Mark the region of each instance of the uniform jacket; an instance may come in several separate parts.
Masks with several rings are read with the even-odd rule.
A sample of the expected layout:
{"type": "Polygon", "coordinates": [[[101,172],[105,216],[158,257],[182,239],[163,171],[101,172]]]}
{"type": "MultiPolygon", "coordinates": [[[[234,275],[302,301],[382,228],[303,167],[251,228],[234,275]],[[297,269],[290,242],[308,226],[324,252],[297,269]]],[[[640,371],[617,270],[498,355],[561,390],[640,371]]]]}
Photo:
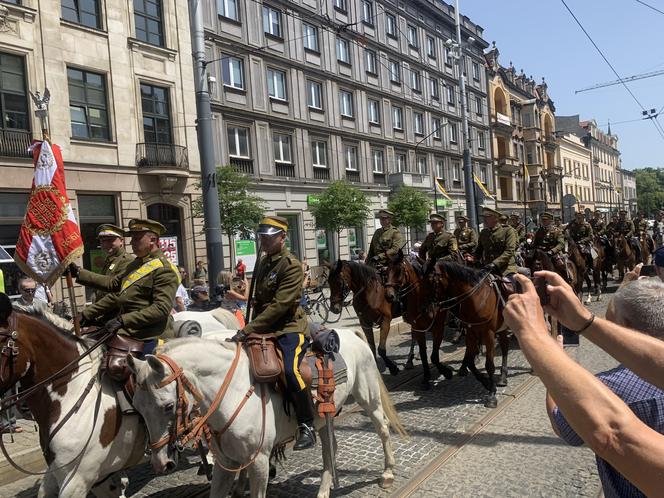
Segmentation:
{"type": "Polygon", "coordinates": [[[623,235],[627,238],[633,237],[634,233],[634,223],[630,220],[621,220],[619,219],[615,227],[615,231],[623,235]]]}
{"type": "Polygon", "coordinates": [[[610,237],[612,237],[615,232],[617,227],[617,223],[609,222],[606,226],[604,230],[604,234],[610,237]]]}
{"type": "Polygon", "coordinates": [[[565,247],[565,242],[563,232],[554,226],[547,228],[541,225],[536,232],[534,238],[534,243],[535,247],[548,252],[549,251],[553,254],[557,254],[563,252],[565,247]]]}
{"type": "Polygon", "coordinates": [[[172,335],[173,329],[171,312],[179,282],[178,270],[163,254],[159,249],[143,258],[136,258],[129,263],[123,275],[107,276],[81,269],[77,282],[103,289],[109,293],[99,301],[85,309],[82,314],[86,320],[94,320],[109,314],[120,315],[123,323],[120,333],[142,340],[149,340],[164,335],[172,335]]]}
{"type": "Polygon", "coordinates": [[[599,236],[600,235],[604,235],[606,227],[604,222],[600,219],[596,219],[594,218],[589,221],[590,224],[594,234],[599,236]]]}
{"type": "Polygon", "coordinates": [[[648,228],[648,222],[646,219],[642,219],[635,223],[635,227],[639,229],[637,230],[640,232],[647,232],[648,228]]]}
{"type": "Polygon", "coordinates": [[[517,235],[518,242],[519,244],[525,242],[526,238],[526,228],[524,224],[519,222],[516,226],[510,225],[516,231],[517,235]]]}
{"type": "Polygon", "coordinates": [[[504,276],[510,273],[516,273],[515,252],[517,246],[516,233],[513,229],[504,227],[498,223],[493,229],[486,227],[480,233],[477,247],[475,253],[476,258],[484,265],[495,264],[499,272],[504,276]]]}
{"type": "Polygon", "coordinates": [[[372,238],[367,256],[367,260],[370,261],[374,256],[378,256],[380,262],[382,263],[386,262],[388,258],[395,256],[404,244],[402,235],[398,229],[392,225],[387,226],[389,227],[377,229],[372,238]]]}
{"type": "Polygon", "coordinates": [[[468,227],[462,228],[455,228],[454,235],[455,239],[456,238],[459,250],[463,252],[473,252],[477,245],[477,235],[474,229],[468,227]]]}
{"type": "Polygon", "coordinates": [[[455,238],[451,233],[443,230],[437,234],[433,232],[429,233],[423,242],[419,250],[419,257],[423,259],[435,261],[441,260],[451,260],[453,255],[457,250],[457,242],[455,238]]]}
{"type": "Polygon", "coordinates": [[[296,333],[308,335],[309,331],[305,313],[299,304],[302,298],[303,272],[301,263],[285,247],[275,255],[261,257],[253,297],[253,319],[242,329],[247,333],[274,333],[279,336],[288,333],[296,333]]]}
{"type": "Polygon", "coordinates": [[[585,222],[579,223],[575,220],[569,224],[567,228],[572,239],[579,245],[586,245],[591,243],[593,239],[593,230],[590,224],[585,222]]]}
{"type": "MultiPolygon", "coordinates": [[[[128,266],[135,258],[133,255],[127,253],[123,247],[117,249],[113,254],[107,255],[101,273],[103,275],[109,276],[113,277],[117,275],[124,275],[125,271],[128,266]]],[[[108,293],[100,288],[95,291],[95,301],[99,301],[108,293]]],[[[90,287],[95,287],[94,285],[90,285],[90,287]]]]}

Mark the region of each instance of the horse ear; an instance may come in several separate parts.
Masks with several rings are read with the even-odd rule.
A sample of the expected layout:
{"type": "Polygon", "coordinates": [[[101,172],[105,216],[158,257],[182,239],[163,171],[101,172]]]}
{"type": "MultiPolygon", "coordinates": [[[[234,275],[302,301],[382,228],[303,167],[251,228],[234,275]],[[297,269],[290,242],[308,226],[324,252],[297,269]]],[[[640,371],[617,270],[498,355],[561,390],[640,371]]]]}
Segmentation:
{"type": "Polygon", "coordinates": [[[397,254],[397,262],[400,263],[402,262],[404,258],[404,254],[402,249],[399,249],[398,253],[397,254]]]}
{"type": "Polygon", "coordinates": [[[136,358],[132,354],[127,354],[126,359],[128,367],[133,374],[137,376],[139,372],[142,368],[144,366],[145,362],[136,358]]]}
{"type": "Polygon", "coordinates": [[[164,365],[156,356],[152,355],[146,355],[146,361],[149,366],[159,378],[163,378],[166,374],[164,365]]]}

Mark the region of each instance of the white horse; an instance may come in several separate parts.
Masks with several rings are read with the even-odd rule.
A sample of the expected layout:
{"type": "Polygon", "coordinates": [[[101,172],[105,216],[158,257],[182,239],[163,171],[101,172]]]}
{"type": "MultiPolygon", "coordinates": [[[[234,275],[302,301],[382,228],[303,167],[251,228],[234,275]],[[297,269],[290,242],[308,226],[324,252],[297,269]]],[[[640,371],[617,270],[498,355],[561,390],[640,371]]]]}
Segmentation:
{"type": "Polygon", "coordinates": [[[236,331],[241,328],[236,316],[231,312],[222,308],[218,308],[205,312],[193,311],[187,311],[179,312],[173,315],[174,321],[183,321],[192,320],[197,322],[201,325],[203,336],[205,336],[211,332],[215,332],[221,329],[231,330],[236,331]]]}
{"type": "MultiPolygon", "coordinates": [[[[228,494],[236,474],[236,469],[253,461],[247,468],[252,497],[265,497],[268,483],[269,461],[272,451],[293,439],[297,425],[293,417],[288,417],[284,412],[282,395],[265,385],[256,385],[255,390],[234,420],[220,438],[214,438],[211,450],[214,456],[215,464],[210,496],[223,497],[228,494]],[[265,389],[266,403],[265,420],[262,416],[261,389],[265,389]]],[[[377,369],[373,355],[362,334],[352,330],[337,330],[341,340],[340,351],[347,365],[347,382],[337,385],[334,397],[337,408],[342,407],[350,394],[370,418],[381,440],[384,453],[384,469],[381,480],[381,487],[389,487],[394,481],[393,469],[395,462],[390,437],[390,426],[401,435],[405,432],[377,369]]],[[[205,413],[215,397],[236,355],[236,344],[224,342],[222,334],[216,339],[180,339],[167,343],[161,351],[183,369],[184,375],[202,395],[201,413],[205,413]]],[[[159,383],[172,373],[169,367],[155,356],[148,355],[145,361],[128,358],[128,362],[136,377],[138,387],[134,400],[135,407],[145,418],[152,443],[169,437],[177,407],[176,382],[171,382],[160,388],[159,383]]],[[[220,431],[229,421],[254,384],[249,369],[249,359],[242,350],[225,398],[207,421],[212,431],[220,431]]],[[[324,467],[318,497],[329,497],[332,482],[331,465],[328,456],[328,435],[324,420],[317,417],[315,424],[319,432],[323,448],[324,467]]],[[[176,467],[178,455],[171,443],[152,451],[152,466],[156,473],[170,472],[176,467]]],[[[191,392],[186,395],[191,399],[191,392]]]]}

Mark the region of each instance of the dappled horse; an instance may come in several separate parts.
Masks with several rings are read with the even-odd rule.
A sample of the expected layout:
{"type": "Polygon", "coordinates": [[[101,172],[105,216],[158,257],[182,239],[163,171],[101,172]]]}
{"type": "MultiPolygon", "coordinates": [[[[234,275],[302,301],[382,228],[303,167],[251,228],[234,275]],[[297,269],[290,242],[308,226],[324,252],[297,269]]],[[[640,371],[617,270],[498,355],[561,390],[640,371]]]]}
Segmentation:
{"type": "Polygon", "coordinates": [[[594,282],[594,291],[598,301],[601,292],[599,287],[600,283],[600,275],[598,271],[595,271],[595,265],[593,260],[593,266],[589,268],[586,256],[582,253],[580,247],[567,232],[566,237],[568,245],[568,258],[575,266],[576,275],[574,289],[582,302],[583,300],[583,288],[584,280],[588,288],[588,297],[585,303],[590,303],[592,298],[593,284],[594,282]],[[593,278],[593,282],[591,282],[591,273],[593,278]]]}
{"type": "Polygon", "coordinates": [[[453,375],[453,370],[440,362],[439,353],[443,338],[446,316],[446,310],[438,307],[434,301],[434,292],[432,283],[427,277],[416,270],[411,262],[399,251],[397,255],[388,262],[387,271],[386,294],[388,301],[393,302],[400,299],[404,306],[403,318],[411,327],[412,339],[417,342],[423,370],[422,386],[429,389],[431,376],[427,359],[426,342],[426,332],[431,332],[433,339],[431,361],[445,378],[450,379],[453,375]]]}
{"type": "Polygon", "coordinates": [[[489,273],[483,272],[451,262],[440,261],[435,265],[433,278],[435,297],[439,307],[452,314],[454,309],[458,319],[466,327],[466,351],[458,374],[462,375],[469,369],[489,392],[485,406],[490,408],[497,407],[496,386],[507,386],[508,367],[507,363],[509,344],[506,327],[503,323],[502,306],[498,291],[492,283],[493,276],[489,273]],[[498,336],[502,357],[501,371],[498,383],[494,380],[495,368],[494,360],[496,335],[498,336]],[[481,343],[486,349],[485,374],[481,374],[475,365],[481,343]]]}
{"type": "Polygon", "coordinates": [[[636,264],[636,258],[633,250],[628,240],[622,234],[616,233],[614,236],[614,243],[616,266],[617,264],[619,275],[619,280],[622,281],[625,273],[625,268],[629,271],[633,270],[636,264]]]}
{"type": "MultiPolygon", "coordinates": [[[[4,394],[20,380],[21,386],[18,402],[25,400],[39,427],[40,444],[48,467],[41,482],[39,497],[53,496],[85,498],[94,486],[93,492],[99,496],[119,496],[123,491],[114,478],[106,479],[109,475],[141,462],[145,448],[145,431],[138,415],[123,415],[116,401],[115,390],[105,376],[99,377],[102,349],[97,349],[84,358],[84,354],[94,344],[93,340],[79,338],[46,322],[26,314],[14,312],[7,321],[8,313],[4,309],[0,321],[0,343],[4,350],[0,362],[0,389],[4,394]],[[4,351],[9,351],[9,355],[4,357],[4,351]]],[[[2,404],[6,407],[16,397],[8,397],[2,404]]]]}
{"type": "Polygon", "coordinates": [[[353,299],[352,304],[371,349],[375,357],[376,349],[373,331],[373,326],[378,326],[380,330],[380,338],[377,351],[392,375],[397,375],[399,368],[387,355],[386,344],[392,318],[392,304],[385,298],[385,289],[378,273],[372,266],[352,261],[344,261],[340,260],[331,268],[328,280],[330,288],[330,311],[336,314],[341,313],[345,301],[349,293],[353,291],[353,299]]]}

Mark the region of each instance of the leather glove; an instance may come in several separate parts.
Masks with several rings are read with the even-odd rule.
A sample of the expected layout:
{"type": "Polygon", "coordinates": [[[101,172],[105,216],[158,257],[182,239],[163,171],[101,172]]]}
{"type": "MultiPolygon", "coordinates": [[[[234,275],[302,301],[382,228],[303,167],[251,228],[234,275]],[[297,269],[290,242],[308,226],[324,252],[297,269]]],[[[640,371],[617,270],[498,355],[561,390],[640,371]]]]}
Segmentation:
{"type": "Polygon", "coordinates": [[[226,339],[226,342],[242,343],[245,342],[248,336],[244,331],[245,330],[239,329],[233,337],[229,338],[226,339]]]}
{"type": "Polygon", "coordinates": [[[80,313],[78,316],[79,323],[81,327],[86,327],[92,325],[92,324],[91,320],[87,319],[83,314],[84,313],[80,313]]]}
{"type": "Polygon", "coordinates": [[[486,265],[481,270],[487,273],[494,273],[497,271],[497,267],[495,264],[491,263],[486,265]]]}
{"type": "Polygon", "coordinates": [[[107,332],[117,332],[121,327],[122,329],[123,325],[122,319],[119,315],[118,317],[110,319],[104,326],[107,332]]]}
{"type": "Polygon", "coordinates": [[[73,278],[78,278],[80,273],[80,268],[77,264],[72,262],[67,268],[67,271],[70,273],[73,278]]]}

